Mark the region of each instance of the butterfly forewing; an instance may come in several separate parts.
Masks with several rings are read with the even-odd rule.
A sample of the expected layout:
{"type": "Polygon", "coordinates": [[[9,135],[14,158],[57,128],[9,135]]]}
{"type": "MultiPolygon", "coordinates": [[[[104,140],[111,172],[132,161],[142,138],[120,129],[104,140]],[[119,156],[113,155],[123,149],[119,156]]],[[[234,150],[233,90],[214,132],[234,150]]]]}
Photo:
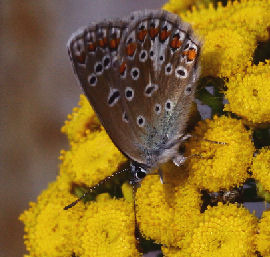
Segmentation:
{"type": "Polygon", "coordinates": [[[104,127],[113,141],[119,149],[130,158],[133,156],[139,156],[138,148],[134,147],[133,143],[135,139],[127,120],[122,102],[123,94],[120,78],[118,53],[120,40],[127,26],[126,22],[122,20],[114,20],[91,25],[80,30],[71,37],[67,45],[75,73],[82,87],[92,106],[96,112],[104,127]]]}

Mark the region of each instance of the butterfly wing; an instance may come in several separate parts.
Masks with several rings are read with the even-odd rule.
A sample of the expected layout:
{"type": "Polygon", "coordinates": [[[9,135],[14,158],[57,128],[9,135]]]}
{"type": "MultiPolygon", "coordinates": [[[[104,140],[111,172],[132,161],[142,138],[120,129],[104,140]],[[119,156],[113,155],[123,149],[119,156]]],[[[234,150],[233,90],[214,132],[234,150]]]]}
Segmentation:
{"type": "Polygon", "coordinates": [[[82,88],[89,100],[96,113],[112,140],[119,149],[121,151],[130,158],[136,160],[135,156],[141,156],[140,149],[134,145],[135,135],[127,120],[123,104],[123,94],[122,83],[120,78],[118,53],[120,40],[127,27],[125,20],[112,20],[90,25],[84,28],[82,28],[72,35],[67,44],[69,55],[76,75],[82,88]]]}
{"type": "Polygon", "coordinates": [[[200,43],[195,37],[189,25],[181,21],[177,15],[157,10],[159,11],[141,11],[133,13],[130,17],[131,23],[129,24],[128,31],[122,38],[119,51],[122,58],[122,65],[125,65],[126,73],[122,81],[125,91],[125,95],[126,101],[123,102],[129,121],[130,125],[135,133],[136,143],[140,148],[140,154],[143,153],[139,158],[141,162],[151,167],[166,161],[174,156],[176,149],[180,142],[179,138],[182,136],[185,130],[196,87],[199,71],[198,59],[200,51],[200,43]]]}

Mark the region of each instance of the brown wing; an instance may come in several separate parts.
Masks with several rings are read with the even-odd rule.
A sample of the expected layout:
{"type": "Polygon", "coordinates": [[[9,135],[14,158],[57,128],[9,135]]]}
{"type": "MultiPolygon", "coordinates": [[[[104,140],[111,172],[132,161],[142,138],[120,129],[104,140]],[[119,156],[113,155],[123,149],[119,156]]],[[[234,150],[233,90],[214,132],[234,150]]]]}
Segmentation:
{"type": "MultiPolygon", "coordinates": [[[[199,72],[199,67],[198,63],[200,48],[200,43],[194,36],[192,31],[189,25],[181,21],[178,16],[164,11],[140,11],[134,13],[130,16],[131,22],[128,28],[128,32],[123,36],[120,46],[120,56],[122,56],[122,65],[125,66],[125,75],[121,80],[125,90],[125,95],[126,101],[123,103],[125,107],[129,121],[132,125],[135,136],[143,154],[140,158],[142,162],[150,166],[155,166],[161,157],[163,149],[167,148],[172,141],[179,138],[184,132],[187,122],[191,105],[196,87],[196,82],[199,72]]],[[[174,156],[166,156],[169,158],[174,156]]]]}
{"type": "Polygon", "coordinates": [[[133,132],[133,129],[127,121],[123,104],[123,91],[122,82],[120,79],[118,51],[121,38],[127,27],[127,23],[122,20],[114,20],[95,24],[89,26],[81,29],[72,35],[67,45],[71,61],[76,75],[85,93],[103,125],[112,140],[119,149],[121,151],[130,158],[139,161],[135,157],[141,155],[139,148],[135,146],[136,136],[133,132]]]}

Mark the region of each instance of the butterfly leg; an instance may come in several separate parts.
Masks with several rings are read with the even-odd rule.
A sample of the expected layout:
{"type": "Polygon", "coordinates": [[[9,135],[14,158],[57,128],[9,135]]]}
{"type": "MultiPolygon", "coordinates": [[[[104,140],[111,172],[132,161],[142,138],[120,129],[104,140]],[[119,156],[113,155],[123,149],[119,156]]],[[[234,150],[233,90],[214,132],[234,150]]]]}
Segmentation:
{"type": "Polygon", "coordinates": [[[184,164],[184,163],[188,157],[183,156],[185,155],[180,154],[176,156],[173,158],[173,163],[177,166],[179,167],[180,166],[184,164]]]}

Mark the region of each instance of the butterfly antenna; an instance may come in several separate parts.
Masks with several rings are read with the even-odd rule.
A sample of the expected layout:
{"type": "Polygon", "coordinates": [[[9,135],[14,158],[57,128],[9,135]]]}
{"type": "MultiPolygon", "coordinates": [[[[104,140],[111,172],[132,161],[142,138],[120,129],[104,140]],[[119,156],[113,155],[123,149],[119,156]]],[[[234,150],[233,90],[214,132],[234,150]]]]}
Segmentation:
{"type": "Polygon", "coordinates": [[[115,176],[125,172],[129,170],[129,168],[127,168],[116,172],[102,180],[97,184],[95,186],[89,187],[87,191],[80,197],[76,200],[70,204],[64,207],[64,210],[67,210],[71,208],[76,205],[79,201],[83,200],[87,195],[95,190],[100,186],[104,184],[106,182],[113,178],[115,176]]]}

